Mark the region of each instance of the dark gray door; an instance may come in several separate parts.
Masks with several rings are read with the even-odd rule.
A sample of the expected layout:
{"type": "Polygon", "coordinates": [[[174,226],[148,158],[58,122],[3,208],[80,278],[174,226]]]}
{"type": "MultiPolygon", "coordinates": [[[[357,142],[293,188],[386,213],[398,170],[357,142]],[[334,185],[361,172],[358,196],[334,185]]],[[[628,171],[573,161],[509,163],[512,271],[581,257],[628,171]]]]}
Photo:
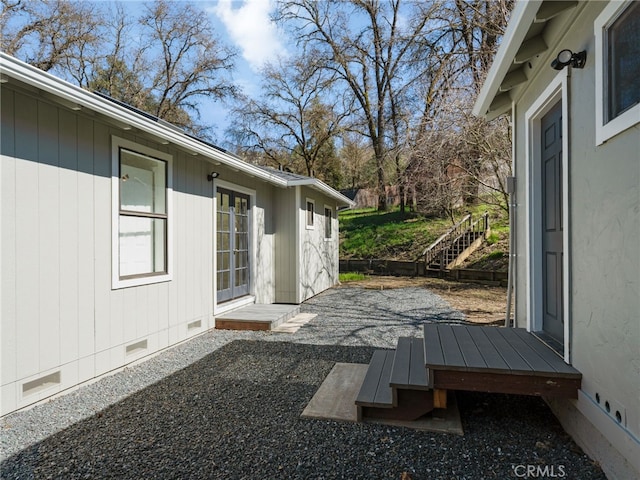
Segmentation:
{"type": "Polygon", "coordinates": [[[217,191],[217,230],[216,234],[217,246],[217,270],[216,281],[217,301],[221,302],[249,294],[249,217],[250,209],[249,196],[240,193],[220,188],[217,191]]]}
{"type": "Polygon", "coordinates": [[[542,119],[541,137],[542,163],[542,264],[543,286],[543,331],[559,343],[564,344],[563,293],[563,226],[562,193],[562,115],[561,102],[558,102],[542,119]]]}

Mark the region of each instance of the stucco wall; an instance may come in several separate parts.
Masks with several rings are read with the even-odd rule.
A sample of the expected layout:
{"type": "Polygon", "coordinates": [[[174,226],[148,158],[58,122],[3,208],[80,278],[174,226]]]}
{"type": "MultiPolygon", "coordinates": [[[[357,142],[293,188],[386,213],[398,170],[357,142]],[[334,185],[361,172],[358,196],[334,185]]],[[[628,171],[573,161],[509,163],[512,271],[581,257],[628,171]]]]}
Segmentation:
{"type": "Polygon", "coordinates": [[[531,243],[531,216],[535,208],[528,194],[540,180],[531,176],[535,168],[526,162],[532,151],[526,133],[526,112],[538,101],[546,87],[561,75],[568,76],[562,94],[568,101],[568,209],[565,213],[565,226],[568,230],[568,248],[564,250],[569,262],[568,310],[566,318],[570,323],[570,362],[583,373],[583,387],[580,400],[573,405],[581,414],[582,421],[593,422],[636,470],[640,471],[638,456],[640,433],[640,272],[640,153],[640,126],[631,127],[598,147],[595,140],[595,73],[595,43],[593,21],[607,4],[603,2],[591,2],[578,14],[573,23],[545,53],[539,70],[528,72],[529,84],[516,100],[515,137],[517,192],[517,254],[516,313],[518,326],[527,326],[531,321],[528,300],[541,298],[530,292],[536,288],[531,280],[528,261],[537,247],[531,243]],[[587,50],[587,63],[584,69],[564,70],[559,73],[547,66],[563,47],[576,51],[587,50]],[[616,418],[616,412],[620,412],[620,422],[616,418]]]}

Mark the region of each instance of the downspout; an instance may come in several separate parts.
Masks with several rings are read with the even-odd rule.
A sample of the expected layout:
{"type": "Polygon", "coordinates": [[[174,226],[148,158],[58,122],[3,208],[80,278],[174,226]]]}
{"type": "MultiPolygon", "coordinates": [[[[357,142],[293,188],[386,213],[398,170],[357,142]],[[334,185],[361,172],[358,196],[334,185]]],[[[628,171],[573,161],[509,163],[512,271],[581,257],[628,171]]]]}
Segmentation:
{"type": "MultiPolygon", "coordinates": [[[[514,258],[516,254],[515,249],[515,219],[513,218],[515,214],[515,177],[507,177],[507,187],[509,195],[509,203],[508,207],[509,213],[509,249],[508,270],[507,293],[507,299],[505,323],[505,327],[510,327],[511,309],[514,280],[514,258]]],[[[513,327],[515,327],[515,318],[513,327]]]]}
{"type": "MultiPolygon", "coordinates": [[[[514,274],[516,250],[516,244],[515,240],[516,236],[516,223],[515,219],[516,209],[515,199],[516,185],[515,169],[516,149],[516,105],[513,101],[511,111],[512,145],[512,172],[513,176],[507,177],[508,208],[509,218],[509,251],[508,268],[507,291],[507,299],[505,321],[505,328],[510,326],[512,301],[514,286],[514,274]]],[[[514,317],[513,328],[516,323],[514,317]]]]}

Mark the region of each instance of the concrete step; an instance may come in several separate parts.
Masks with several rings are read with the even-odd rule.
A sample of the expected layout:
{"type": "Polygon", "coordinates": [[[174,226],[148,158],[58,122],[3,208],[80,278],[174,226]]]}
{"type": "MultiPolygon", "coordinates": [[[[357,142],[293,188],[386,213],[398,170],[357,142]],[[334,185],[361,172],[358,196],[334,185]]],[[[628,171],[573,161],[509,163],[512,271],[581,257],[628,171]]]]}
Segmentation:
{"type": "Polygon", "coordinates": [[[294,317],[300,313],[300,306],[287,304],[252,304],[226,313],[215,318],[215,329],[240,330],[271,330],[294,317]]]}

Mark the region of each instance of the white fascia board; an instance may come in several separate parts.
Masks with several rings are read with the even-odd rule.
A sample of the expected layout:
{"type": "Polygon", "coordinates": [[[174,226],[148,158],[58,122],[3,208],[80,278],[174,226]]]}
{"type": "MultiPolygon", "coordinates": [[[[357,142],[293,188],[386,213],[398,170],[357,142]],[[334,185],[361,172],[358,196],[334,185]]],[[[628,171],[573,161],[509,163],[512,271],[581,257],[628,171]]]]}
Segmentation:
{"type": "Polygon", "coordinates": [[[64,102],[69,102],[82,108],[101,114],[118,122],[151,134],[162,140],[166,140],[192,154],[202,155],[204,160],[222,163],[232,168],[278,186],[287,187],[287,181],[279,177],[212,147],[208,146],[158,122],[153,121],[90,92],[34,67],[4,53],[0,52],[0,71],[2,75],[14,78],[21,82],[32,86],[59,98],[64,102]]]}
{"type": "Polygon", "coordinates": [[[310,178],[306,178],[304,179],[287,181],[288,186],[309,186],[319,191],[340,202],[345,206],[352,208],[355,206],[355,203],[347,197],[318,179],[310,178]]]}
{"type": "Polygon", "coordinates": [[[506,30],[497,53],[473,108],[473,115],[480,117],[487,117],[488,111],[493,100],[499,93],[499,89],[530,27],[534,21],[537,12],[543,0],[518,0],[512,13],[506,30]]]}

